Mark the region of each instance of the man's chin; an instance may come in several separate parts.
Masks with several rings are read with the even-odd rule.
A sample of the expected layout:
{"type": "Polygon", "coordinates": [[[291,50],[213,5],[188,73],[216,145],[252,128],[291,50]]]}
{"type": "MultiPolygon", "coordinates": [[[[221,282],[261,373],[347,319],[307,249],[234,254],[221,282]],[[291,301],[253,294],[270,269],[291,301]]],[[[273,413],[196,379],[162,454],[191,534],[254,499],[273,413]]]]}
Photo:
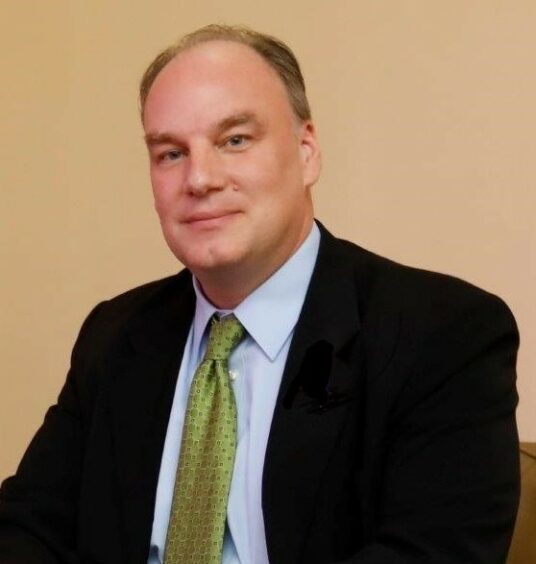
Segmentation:
{"type": "Polygon", "coordinates": [[[182,264],[183,264],[196,275],[215,276],[221,276],[228,272],[234,271],[240,263],[240,260],[236,253],[212,250],[207,252],[202,250],[198,252],[190,250],[185,254],[181,256],[175,254],[182,264]]]}

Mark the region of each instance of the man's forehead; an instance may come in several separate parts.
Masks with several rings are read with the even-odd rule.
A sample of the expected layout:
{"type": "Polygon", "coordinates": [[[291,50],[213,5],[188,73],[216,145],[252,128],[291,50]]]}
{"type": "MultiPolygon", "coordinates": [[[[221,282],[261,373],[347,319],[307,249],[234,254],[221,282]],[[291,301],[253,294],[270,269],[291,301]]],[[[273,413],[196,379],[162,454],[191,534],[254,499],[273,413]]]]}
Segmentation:
{"type": "Polygon", "coordinates": [[[295,119],[284,84],[274,69],[253,49],[238,42],[215,40],[190,47],[170,61],[156,78],[146,100],[144,115],[144,124],[148,133],[161,133],[162,126],[192,129],[221,127],[219,123],[223,120],[235,120],[237,115],[247,115],[250,122],[254,114],[257,121],[265,122],[267,113],[279,112],[279,119],[283,119],[283,114],[295,119]]]}
{"type": "Polygon", "coordinates": [[[193,87],[209,80],[232,86],[233,84],[242,88],[253,85],[252,72],[256,81],[261,81],[266,84],[271,84],[281,91],[287,91],[280,77],[273,67],[258,53],[252,47],[236,41],[216,39],[203,42],[189,47],[179,53],[164,67],[156,78],[148,96],[158,87],[171,88],[179,82],[183,88],[193,87]]]}

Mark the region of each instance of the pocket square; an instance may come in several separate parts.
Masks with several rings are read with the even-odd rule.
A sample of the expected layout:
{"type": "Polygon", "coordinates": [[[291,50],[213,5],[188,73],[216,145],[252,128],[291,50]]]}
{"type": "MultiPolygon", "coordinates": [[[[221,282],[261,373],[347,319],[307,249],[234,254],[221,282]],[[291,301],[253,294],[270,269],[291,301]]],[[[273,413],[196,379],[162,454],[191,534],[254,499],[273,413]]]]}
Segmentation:
{"type": "Polygon", "coordinates": [[[329,386],[329,382],[333,360],[333,346],[326,341],[318,341],[307,350],[298,373],[291,384],[283,402],[283,406],[288,409],[294,407],[307,407],[312,411],[323,411],[332,404],[337,395],[329,386]]]}

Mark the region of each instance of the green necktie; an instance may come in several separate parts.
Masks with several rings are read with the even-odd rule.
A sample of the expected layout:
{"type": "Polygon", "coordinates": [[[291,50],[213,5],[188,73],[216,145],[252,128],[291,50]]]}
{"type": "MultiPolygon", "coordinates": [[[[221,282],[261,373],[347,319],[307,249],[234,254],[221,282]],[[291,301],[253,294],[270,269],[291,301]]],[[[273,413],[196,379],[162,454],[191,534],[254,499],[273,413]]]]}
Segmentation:
{"type": "Polygon", "coordinates": [[[166,543],[164,564],[220,564],[230,484],[233,471],[236,446],[236,407],[234,394],[229,382],[228,361],[230,354],[244,336],[244,328],[233,314],[219,320],[213,317],[205,355],[194,376],[191,387],[183,431],[180,458],[174,490],[166,543]]]}

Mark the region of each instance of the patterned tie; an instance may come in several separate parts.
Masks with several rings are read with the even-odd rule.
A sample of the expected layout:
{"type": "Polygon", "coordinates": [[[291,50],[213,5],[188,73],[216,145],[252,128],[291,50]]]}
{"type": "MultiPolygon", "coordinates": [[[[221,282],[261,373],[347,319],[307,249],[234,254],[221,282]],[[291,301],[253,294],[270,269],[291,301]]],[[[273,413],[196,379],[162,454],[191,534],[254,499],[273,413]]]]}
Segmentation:
{"type": "Polygon", "coordinates": [[[219,320],[213,318],[204,359],[197,369],[192,382],[184,425],[179,465],[174,490],[164,558],[164,564],[220,564],[230,484],[233,470],[236,446],[236,407],[234,395],[229,381],[228,360],[231,353],[244,336],[244,328],[233,314],[219,320]]]}

